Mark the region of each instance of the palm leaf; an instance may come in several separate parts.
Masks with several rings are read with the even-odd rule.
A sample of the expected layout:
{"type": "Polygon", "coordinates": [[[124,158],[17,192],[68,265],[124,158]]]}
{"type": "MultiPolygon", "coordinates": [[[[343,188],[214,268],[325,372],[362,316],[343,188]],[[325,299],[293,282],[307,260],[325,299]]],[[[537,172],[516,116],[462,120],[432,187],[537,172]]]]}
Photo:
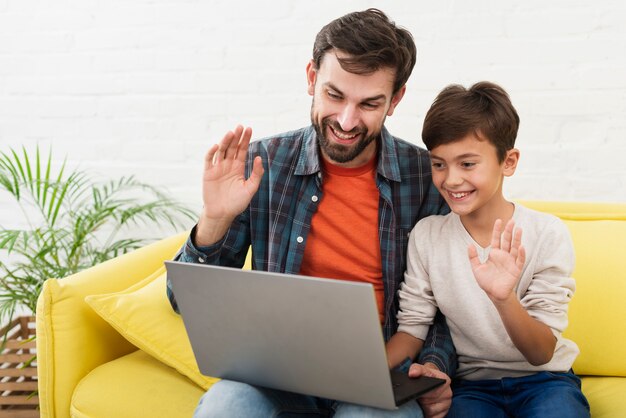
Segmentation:
{"type": "Polygon", "coordinates": [[[19,186],[20,182],[17,168],[10,157],[6,153],[2,152],[0,160],[0,166],[4,169],[1,171],[2,175],[2,186],[10,193],[19,201],[21,196],[20,193],[20,188],[19,186]]]}
{"type": "MultiPolygon", "coordinates": [[[[40,205],[42,209],[46,207],[48,193],[49,189],[48,185],[50,184],[50,178],[52,155],[51,151],[49,151],[48,156],[46,167],[46,171],[45,176],[42,183],[43,193],[40,205]]],[[[37,151],[39,154],[39,150],[37,147],[37,151]]],[[[45,214],[45,208],[44,211],[45,214]]]]}
{"type": "MultiPolygon", "coordinates": [[[[25,172],[23,172],[23,179],[25,183],[34,197],[38,197],[39,193],[39,186],[33,178],[32,173],[30,161],[28,157],[26,149],[23,147],[22,149],[24,157],[24,161],[23,163],[25,168],[25,172]]],[[[38,159],[38,151],[37,156],[36,162],[37,166],[39,164],[38,159]]]]}
{"type": "MultiPolygon", "coordinates": [[[[37,188],[37,201],[40,201],[43,190],[42,191],[43,183],[43,182],[41,178],[41,167],[40,158],[39,147],[37,147],[36,150],[36,175],[35,177],[37,181],[36,190],[37,188]]],[[[24,152],[26,155],[26,151],[24,148],[24,152]]]]}
{"type": "Polygon", "coordinates": [[[17,230],[0,230],[0,249],[5,250],[9,253],[12,252],[16,244],[22,237],[22,241],[27,241],[27,235],[25,231],[17,230]]]}
{"type": "Polygon", "coordinates": [[[0,260],[0,320],[12,317],[17,306],[22,305],[34,311],[39,293],[45,280],[51,277],[65,277],[96,264],[138,248],[159,237],[141,238],[133,236],[148,227],[167,225],[172,228],[179,229],[195,218],[195,214],[157,188],[141,182],[132,176],[125,177],[97,184],[85,171],[68,169],[65,158],[55,170],[51,150],[45,158],[37,146],[31,159],[25,147],[19,153],[12,149],[0,153],[0,189],[8,191],[19,204],[30,226],[24,230],[0,227],[0,249],[8,253],[11,258],[7,263],[0,260]],[[32,222],[28,219],[29,204],[38,209],[41,216],[32,222]]]}
{"type": "Polygon", "coordinates": [[[12,149],[11,148],[11,152],[14,158],[13,162],[15,163],[14,166],[19,180],[21,180],[21,183],[28,184],[27,177],[22,166],[22,164],[16,152],[12,149]]]}

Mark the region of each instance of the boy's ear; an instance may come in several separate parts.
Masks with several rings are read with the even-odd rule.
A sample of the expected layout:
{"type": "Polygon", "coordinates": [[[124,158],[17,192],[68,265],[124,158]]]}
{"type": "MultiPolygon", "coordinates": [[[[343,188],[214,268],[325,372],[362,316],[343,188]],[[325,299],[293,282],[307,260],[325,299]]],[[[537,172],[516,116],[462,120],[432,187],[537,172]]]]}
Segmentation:
{"type": "Polygon", "coordinates": [[[520,153],[518,149],[514,148],[506,152],[505,158],[503,162],[503,176],[512,176],[515,172],[520,157],[520,153]]]}

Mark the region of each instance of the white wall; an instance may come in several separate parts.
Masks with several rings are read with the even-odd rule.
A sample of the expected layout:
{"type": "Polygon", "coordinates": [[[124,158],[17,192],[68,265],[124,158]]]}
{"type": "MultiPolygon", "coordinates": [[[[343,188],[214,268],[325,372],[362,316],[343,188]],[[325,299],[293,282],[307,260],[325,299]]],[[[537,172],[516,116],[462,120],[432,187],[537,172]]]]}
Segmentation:
{"type": "MultiPolygon", "coordinates": [[[[522,121],[517,144],[523,154],[518,172],[505,186],[510,198],[626,202],[626,177],[626,3],[622,0],[573,0],[508,2],[492,0],[454,1],[354,1],[113,0],[0,0],[0,150],[10,147],[52,147],[55,155],[109,179],[132,173],[150,183],[163,186],[180,199],[199,209],[199,179],[204,151],[238,122],[253,126],[256,137],[301,127],[309,122],[310,97],[306,93],[305,70],[316,32],[330,20],[351,11],[377,6],[413,33],[419,50],[418,63],[409,82],[407,95],[387,124],[392,133],[419,144],[423,115],[439,90],[449,83],[469,84],[483,79],[498,82],[509,91],[522,121]]],[[[0,209],[0,225],[11,221],[12,212],[0,209]]]]}

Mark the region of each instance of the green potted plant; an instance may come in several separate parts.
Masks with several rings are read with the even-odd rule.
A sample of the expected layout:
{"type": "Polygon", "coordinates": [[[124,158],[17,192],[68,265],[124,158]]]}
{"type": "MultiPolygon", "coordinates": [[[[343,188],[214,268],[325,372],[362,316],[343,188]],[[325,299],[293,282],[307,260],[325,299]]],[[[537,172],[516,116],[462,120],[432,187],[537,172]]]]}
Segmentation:
{"type": "Polygon", "coordinates": [[[51,151],[43,159],[38,147],[33,157],[23,147],[21,152],[11,149],[7,152],[0,152],[0,191],[15,202],[23,227],[7,228],[0,223],[0,324],[10,322],[21,307],[35,313],[36,302],[44,281],[49,278],[61,278],[142,246],[159,237],[145,237],[145,231],[160,230],[165,225],[179,230],[187,226],[196,214],[153,186],[143,183],[131,176],[105,182],[94,181],[85,171],[77,169],[69,170],[65,159],[55,171],[51,151]]]}
{"type": "Polygon", "coordinates": [[[0,370],[0,380],[8,385],[3,389],[6,400],[0,408],[7,416],[17,413],[24,417],[38,417],[37,376],[34,330],[31,313],[35,312],[37,299],[45,279],[64,277],[140,247],[157,238],[152,231],[165,234],[168,227],[179,230],[188,226],[189,221],[195,217],[194,213],[156,188],[141,182],[131,176],[105,182],[96,181],[84,171],[78,169],[68,170],[65,159],[55,170],[51,150],[43,160],[38,147],[33,157],[23,147],[21,152],[13,149],[0,153],[0,202],[13,202],[14,210],[10,212],[12,227],[6,227],[0,219],[0,326],[0,370]],[[146,236],[145,231],[151,231],[152,237],[146,236]]]}

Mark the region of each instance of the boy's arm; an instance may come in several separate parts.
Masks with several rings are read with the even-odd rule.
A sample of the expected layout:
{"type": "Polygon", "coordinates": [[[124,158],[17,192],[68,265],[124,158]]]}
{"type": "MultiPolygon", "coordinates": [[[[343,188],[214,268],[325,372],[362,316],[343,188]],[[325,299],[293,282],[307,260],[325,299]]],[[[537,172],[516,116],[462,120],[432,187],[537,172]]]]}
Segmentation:
{"type": "Polygon", "coordinates": [[[429,329],[428,334],[425,341],[402,331],[397,332],[388,342],[386,346],[388,361],[390,369],[396,367],[404,361],[407,357],[414,361],[419,354],[416,362],[441,371],[452,378],[457,368],[457,356],[448,327],[445,321],[445,317],[438,311],[433,324],[429,329]]]}
{"type": "Polygon", "coordinates": [[[548,363],[553,357],[556,345],[556,339],[549,327],[541,322],[531,317],[518,300],[514,293],[511,293],[509,297],[503,301],[499,301],[493,300],[494,305],[498,311],[507,332],[512,341],[517,348],[524,356],[528,362],[534,366],[539,366],[548,363]]]}
{"type": "Polygon", "coordinates": [[[521,276],[525,261],[525,250],[521,243],[522,231],[518,228],[514,231],[514,222],[511,218],[502,232],[502,220],[497,220],[494,225],[489,256],[485,263],[480,262],[477,251],[474,245],[468,246],[468,254],[474,275],[478,284],[485,292],[496,308],[508,334],[516,347],[533,366],[541,365],[551,361],[556,345],[556,339],[549,327],[543,323],[531,317],[521,304],[515,294],[515,289],[521,276]]]}
{"type": "MultiPolygon", "coordinates": [[[[455,373],[457,366],[457,357],[450,333],[444,317],[438,309],[430,283],[429,274],[424,264],[424,259],[428,259],[432,250],[431,242],[434,238],[431,232],[431,222],[426,218],[418,222],[410,234],[407,252],[407,266],[403,282],[398,293],[399,301],[399,311],[397,316],[399,325],[398,331],[408,335],[419,341],[410,343],[407,352],[401,352],[398,356],[404,355],[404,358],[392,357],[389,362],[391,365],[408,357],[415,361],[415,356],[419,353],[419,363],[430,365],[451,376],[455,373]]],[[[392,347],[390,355],[395,356],[396,349],[392,347]]]]}
{"type": "Polygon", "coordinates": [[[386,345],[386,349],[389,368],[392,369],[400,365],[405,359],[409,358],[413,361],[423,346],[423,340],[417,338],[407,333],[399,331],[390,338],[386,345]]]}

